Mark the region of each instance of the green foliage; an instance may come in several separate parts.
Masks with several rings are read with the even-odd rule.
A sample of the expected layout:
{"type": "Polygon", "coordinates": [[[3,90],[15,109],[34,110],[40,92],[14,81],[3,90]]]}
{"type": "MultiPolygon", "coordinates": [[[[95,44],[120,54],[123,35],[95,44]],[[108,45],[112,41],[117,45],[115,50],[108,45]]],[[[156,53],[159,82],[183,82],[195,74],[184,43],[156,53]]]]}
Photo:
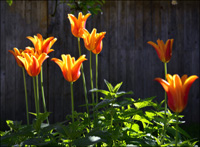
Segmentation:
{"type": "MultiPolygon", "coordinates": [[[[163,102],[159,103],[155,102],[155,97],[151,97],[142,99],[141,98],[137,99],[130,97],[134,92],[130,92],[120,91],[120,87],[122,86],[122,82],[114,86],[112,84],[105,80],[108,90],[92,89],[91,92],[99,92],[103,94],[99,103],[94,107],[93,114],[89,116],[86,112],[82,113],[74,112],[74,123],[71,122],[71,115],[68,115],[65,122],[61,122],[54,124],[48,124],[44,123],[50,112],[40,113],[37,117],[35,113],[30,113],[36,116],[36,118],[31,125],[22,125],[21,122],[7,120],[7,124],[11,130],[1,132],[1,146],[11,146],[15,145],[22,146],[30,145],[41,146],[93,146],[95,145],[104,147],[105,146],[171,146],[175,146],[176,120],[176,116],[169,110],[167,110],[166,131],[166,136],[162,144],[162,138],[164,123],[164,109],[162,106],[163,102]]],[[[191,138],[189,134],[179,126],[178,129],[178,146],[194,146],[198,143],[198,139],[191,138]]],[[[180,114],[178,124],[183,124],[185,121],[180,121],[184,116],[180,114]]]]}
{"type": "Polygon", "coordinates": [[[101,7],[105,2],[105,0],[69,0],[68,2],[65,0],[61,1],[68,4],[67,5],[71,8],[70,9],[73,14],[77,11],[79,12],[80,11],[84,13],[82,14],[85,14],[89,12],[92,14],[98,15],[97,14],[99,13],[97,12],[102,12],[101,7]]]}
{"type": "Polygon", "coordinates": [[[11,6],[13,2],[13,0],[6,0],[6,2],[7,2],[9,6],[11,6]]]}

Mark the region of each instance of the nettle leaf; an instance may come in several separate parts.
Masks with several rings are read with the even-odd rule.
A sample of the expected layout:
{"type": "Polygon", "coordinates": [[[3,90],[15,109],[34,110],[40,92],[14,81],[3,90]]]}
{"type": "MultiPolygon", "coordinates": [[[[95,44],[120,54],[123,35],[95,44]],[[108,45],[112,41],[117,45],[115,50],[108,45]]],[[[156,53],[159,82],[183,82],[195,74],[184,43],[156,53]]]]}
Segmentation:
{"type": "Polygon", "coordinates": [[[124,95],[130,94],[134,94],[133,93],[132,91],[127,92],[123,91],[119,92],[118,91],[115,95],[116,98],[120,97],[124,95]]]}
{"type": "Polygon", "coordinates": [[[6,120],[6,122],[10,129],[12,132],[12,130],[15,131],[19,130],[20,126],[21,128],[21,123],[23,122],[19,121],[6,120]]]}
{"type": "Polygon", "coordinates": [[[112,83],[110,83],[104,79],[104,81],[108,88],[110,92],[113,92],[113,86],[110,84],[112,83]]]}
{"type": "Polygon", "coordinates": [[[111,92],[104,90],[102,90],[94,88],[95,89],[91,89],[90,92],[99,92],[105,95],[107,95],[111,92]]]}
{"type": "Polygon", "coordinates": [[[73,144],[77,146],[86,146],[93,145],[100,142],[102,142],[106,141],[97,136],[88,136],[84,138],[80,138],[74,141],[73,144]]]}
{"type": "Polygon", "coordinates": [[[151,98],[146,98],[142,100],[139,99],[138,101],[134,102],[135,107],[138,109],[139,109],[149,106],[154,106],[157,104],[151,101],[156,97],[149,97],[151,98]]]}
{"type": "MultiPolygon", "coordinates": [[[[119,83],[114,87],[113,92],[116,93],[117,93],[123,83],[122,81],[121,83],[119,83]]],[[[101,10],[101,9],[100,8],[100,10],[101,10]]]]}
{"type": "Polygon", "coordinates": [[[114,102],[116,100],[114,99],[104,99],[104,100],[97,104],[94,108],[94,110],[102,108],[108,106],[109,104],[114,102]]]}

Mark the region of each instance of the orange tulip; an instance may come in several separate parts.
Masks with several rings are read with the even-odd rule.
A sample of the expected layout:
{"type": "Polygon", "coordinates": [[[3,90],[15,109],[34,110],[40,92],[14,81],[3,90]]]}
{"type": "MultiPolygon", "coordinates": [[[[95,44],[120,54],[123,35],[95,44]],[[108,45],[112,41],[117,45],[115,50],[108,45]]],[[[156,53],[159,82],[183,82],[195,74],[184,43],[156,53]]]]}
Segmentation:
{"type": "Polygon", "coordinates": [[[16,62],[17,62],[18,66],[23,67],[24,67],[23,63],[16,57],[18,56],[22,56],[23,58],[22,52],[23,54],[23,50],[22,49],[18,50],[17,48],[14,48],[14,52],[13,50],[9,50],[10,54],[11,52],[15,58],[16,62]]]}
{"type": "Polygon", "coordinates": [[[168,105],[170,109],[174,112],[179,113],[183,111],[187,104],[188,98],[189,90],[192,84],[198,77],[199,76],[193,75],[189,77],[187,75],[183,75],[180,79],[179,75],[176,74],[172,76],[173,75],[167,74],[166,76],[167,80],[166,82],[164,79],[159,78],[155,78],[155,80],[159,82],[162,86],[166,92],[168,96],[168,105]]]}
{"type": "Polygon", "coordinates": [[[43,53],[49,54],[51,52],[55,50],[51,49],[52,45],[56,42],[57,38],[52,37],[46,38],[48,39],[43,39],[42,35],[41,34],[37,34],[37,36],[34,36],[34,38],[30,36],[27,37],[33,44],[35,48],[35,52],[39,55],[43,53]]]}
{"type": "Polygon", "coordinates": [[[85,26],[87,19],[91,14],[89,13],[84,16],[83,14],[82,16],[82,12],[79,12],[78,19],[73,15],[72,14],[68,14],[68,18],[70,22],[71,26],[71,30],[72,34],[76,37],[82,38],[82,36],[84,32],[85,26]]]}
{"type": "Polygon", "coordinates": [[[85,55],[80,56],[76,62],[75,59],[75,58],[68,54],[66,55],[62,54],[62,56],[61,54],[62,60],[56,58],[52,58],[51,60],[58,64],[62,72],[65,79],[69,82],[74,82],[79,78],[81,73],[80,72],[80,68],[82,64],[83,61],[88,60],[85,57],[85,55]]]}
{"type": "Polygon", "coordinates": [[[158,39],[157,41],[158,45],[155,43],[151,41],[148,41],[147,43],[153,46],[155,49],[159,58],[162,62],[167,63],[170,61],[172,54],[172,48],[174,40],[175,39],[168,39],[166,43],[164,44],[163,40],[158,39]]]}
{"type": "Polygon", "coordinates": [[[24,53],[24,57],[18,56],[18,58],[23,64],[27,72],[31,77],[35,77],[36,76],[40,73],[42,64],[46,58],[47,59],[49,57],[46,53],[42,53],[37,59],[35,56],[31,55],[27,54],[29,53],[24,53]]]}
{"type": "Polygon", "coordinates": [[[103,41],[100,42],[102,43],[99,43],[97,47],[93,50],[91,51],[95,54],[99,54],[102,50],[103,45],[103,41]]]}
{"type": "Polygon", "coordinates": [[[94,28],[91,33],[91,35],[85,28],[85,33],[83,34],[84,44],[86,48],[90,51],[97,49],[97,50],[101,50],[102,48],[102,40],[105,36],[106,32],[96,33],[96,29],[94,28]]]}

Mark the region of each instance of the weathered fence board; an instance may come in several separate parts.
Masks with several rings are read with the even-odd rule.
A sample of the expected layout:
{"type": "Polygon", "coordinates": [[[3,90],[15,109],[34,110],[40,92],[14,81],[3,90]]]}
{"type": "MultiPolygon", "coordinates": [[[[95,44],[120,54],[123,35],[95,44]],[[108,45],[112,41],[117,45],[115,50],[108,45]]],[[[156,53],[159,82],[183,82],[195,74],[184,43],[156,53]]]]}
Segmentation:
{"type": "MultiPolygon", "coordinates": [[[[164,91],[160,84],[153,80],[157,77],[164,77],[164,67],[162,62],[158,58],[155,49],[146,42],[151,41],[155,41],[159,38],[165,41],[170,38],[174,38],[172,58],[168,64],[168,73],[181,75],[185,74],[192,75],[194,74],[199,76],[199,68],[200,32],[199,28],[200,24],[200,1],[178,1],[178,5],[172,5],[170,0],[168,1],[107,1],[102,8],[104,13],[94,16],[90,16],[87,21],[86,27],[90,33],[94,27],[99,32],[107,31],[103,41],[103,49],[99,56],[99,78],[98,80],[100,89],[105,89],[106,86],[103,80],[106,79],[114,85],[123,81],[122,90],[128,91],[132,90],[134,93],[133,97],[137,99],[146,97],[157,96],[156,101],[162,101],[164,97],[164,91]]],[[[54,57],[61,58],[61,54],[70,54],[77,59],[79,55],[77,38],[72,35],[70,23],[67,17],[70,12],[70,8],[65,4],[58,5],[55,16],[50,16],[53,14],[56,3],[55,1],[14,1],[11,7],[4,1],[0,1],[1,17],[1,44],[0,59],[1,83],[0,87],[1,115],[1,129],[5,128],[5,120],[9,119],[16,120],[22,120],[26,124],[26,116],[23,78],[21,68],[18,67],[13,56],[7,51],[16,47],[23,50],[26,46],[32,46],[32,43],[25,37],[35,35],[39,32],[45,38],[52,36],[56,37],[58,41],[52,46],[55,51],[49,54],[49,58],[43,64],[44,86],[46,100],[47,110],[53,113],[48,117],[51,123],[65,120],[66,115],[71,113],[71,108],[70,85],[63,77],[62,73],[58,65],[50,60],[54,57]]],[[[188,105],[183,112],[186,122],[192,123],[193,122],[199,123],[199,78],[192,86],[189,94],[188,105]]],[[[85,104],[82,76],[74,84],[74,97],[75,109],[77,112],[86,111],[85,107],[79,106],[85,104]]],[[[92,102],[90,90],[89,59],[89,53],[84,46],[83,40],[81,38],[81,48],[82,54],[86,54],[88,60],[83,63],[86,80],[89,102],[92,102]]],[[[26,74],[27,85],[29,104],[29,111],[34,112],[35,108],[34,102],[32,78],[26,74]]],[[[92,62],[94,85],[95,88],[95,57],[93,54],[92,62]]],[[[43,112],[43,105],[39,107],[43,112]]],[[[35,117],[31,116],[31,120],[35,117]]]]}

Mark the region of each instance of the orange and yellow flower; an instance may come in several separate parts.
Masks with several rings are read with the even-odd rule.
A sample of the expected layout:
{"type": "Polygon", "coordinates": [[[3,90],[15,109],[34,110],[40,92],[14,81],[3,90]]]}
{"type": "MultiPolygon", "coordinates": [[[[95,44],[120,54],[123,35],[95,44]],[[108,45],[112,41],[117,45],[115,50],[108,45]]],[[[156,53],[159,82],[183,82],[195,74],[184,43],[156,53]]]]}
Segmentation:
{"type": "Polygon", "coordinates": [[[188,96],[190,88],[193,83],[198,77],[199,76],[193,75],[189,77],[187,75],[183,75],[180,79],[179,75],[176,74],[172,76],[173,75],[167,74],[166,76],[167,80],[166,82],[164,79],[159,78],[155,78],[155,80],[159,82],[162,86],[166,92],[168,96],[168,105],[170,109],[174,112],[179,113],[183,111],[187,104],[188,100],[188,96]]]}
{"type": "Polygon", "coordinates": [[[99,54],[102,50],[103,46],[103,41],[100,42],[102,43],[99,43],[97,47],[93,50],[91,51],[95,54],[99,54]]]}
{"type": "Polygon", "coordinates": [[[17,48],[14,48],[14,52],[13,50],[9,50],[10,54],[11,52],[15,58],[16,61],[19,67],[24,67],[23,63],[16,57],[18,56],[22,56],[23,58],[23,50],[22,49],[18,50],[17,48]]]}
{"type": "Polygon", "coordinates": [[[153,46],[155,49],[159,58],[162,62],[167,63],[170,61],[172,54],[172,48],[174,40],[175,39],[168,39],[165,44],[164,44],[163,40],[158,39],[157,42],[157,44],[151,41],[148,41],[147,43],[153,46]]]}
{"type": "Polygon", "coordinates": [[[101,50],[102,48],[102,40],[105,36],[106,32],[96,33],[97,30],[94,28],[91,33],[91,35],[85,28],[85,31],[83,35],[84,42],[85,48],[89,50],[90,51],[97,49],[97,50],[101,50]]]}
{"type": "Polygon", "coordinates": [[[30,56],[28,53],[24,53],[23,56],[25,57],[19,56],[18,57],[18,58],[23,64],[26,70],[29,75],[29,76],[34,77],[38,75],[40,73],[42,64],[46,58],[47,59],[49,57],[46,53],[42,53],[37,59],[34,55],[30,54],[30,56]]]}
{"type": "Polygon", "coordinates": [[[84,16],[83,14],[82,16],[82,12],[79,12],[78,19],[73,15],[72,14],[68,14],[68,18],[70,22],[71,26],[71,31],[74,36],[80,38],[82,38],[82,36],[84,32],[86,22],[88,18],[91,14],[89,13],[84,16]]]}
{"type": "Polygon", "coordinates": [[[38,35],[33,37],[29,36],[27,38],[33,43],[35,50],[35,52],[39,55],[41,55],[43,53],[49,54],[51,52],[55,50],[51,49],[52,45],[56,42],[57,38],[52,37],[46,38],[48,39],[43,39],[42,35],[40,34],[36,34],[38,35]]]}
{"type": "Polygon", "coordinates": [[[82,64],[83,61],[88,60],[85,57],[85,55],[80,56],[78,59],[78,60],[75,61],[75,58],[68,54],[66,55],[62,54],[62,56],[61,54],[62,60],[55,58],[50,59],[55,62],[57,64],[58,64],[62,72],[65,79],[69,82],[75,82],[79,78],[81,73],[80,72],[80,68],[82,64]]]}

